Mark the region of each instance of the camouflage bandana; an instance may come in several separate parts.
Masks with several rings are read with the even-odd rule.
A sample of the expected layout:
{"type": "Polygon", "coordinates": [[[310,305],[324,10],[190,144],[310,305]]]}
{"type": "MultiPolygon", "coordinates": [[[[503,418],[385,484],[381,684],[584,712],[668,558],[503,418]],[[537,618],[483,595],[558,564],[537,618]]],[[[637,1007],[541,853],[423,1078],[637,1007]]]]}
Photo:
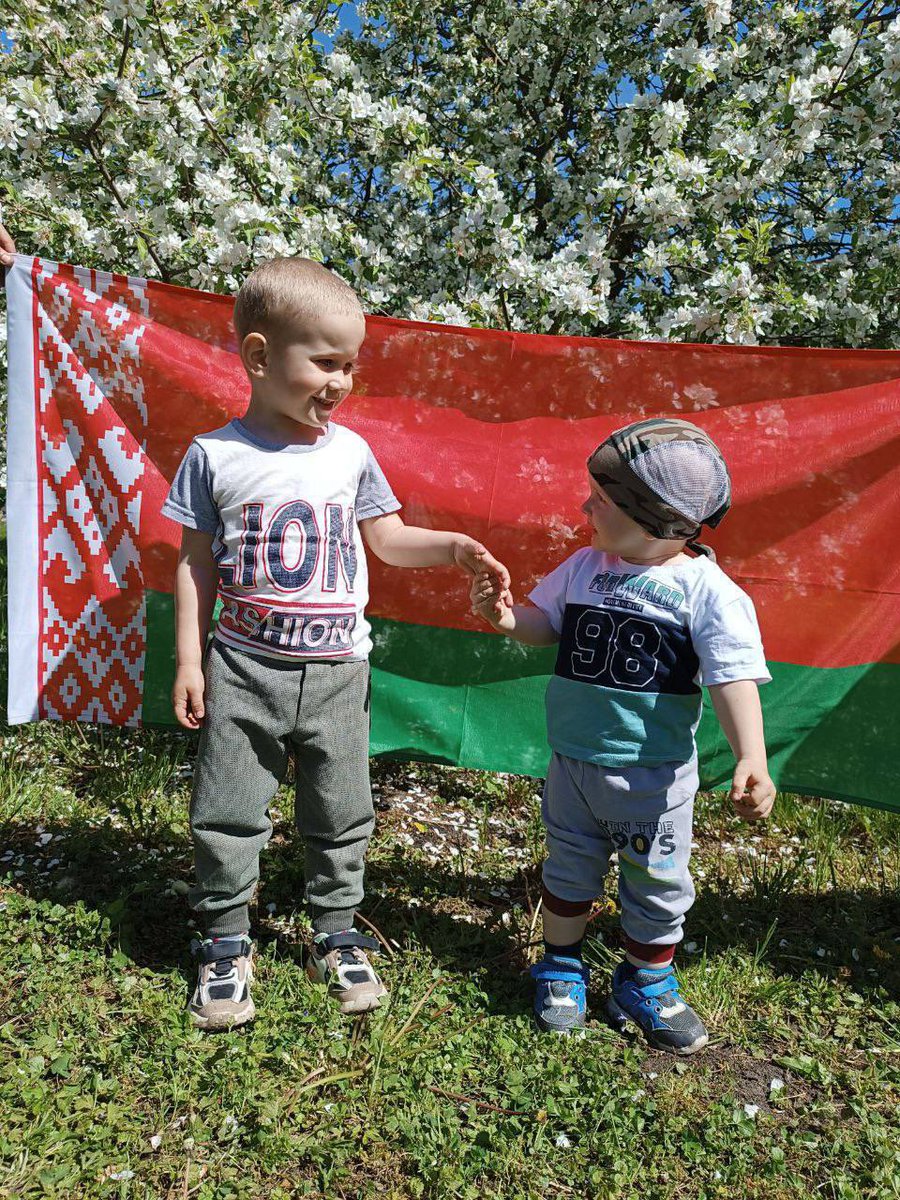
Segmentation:
{"type": "Polygon", "coordinates": [[[705,432],[687,421],[674,418],[656,418],[635,423],[614,432],[598,447],[588,460],[588,470],[613,503],[654,537],[665,539],[687,539],[694,549],[711,555],[708,548],[692,542],[704,524],[712,528],[717,526],[730,507],[730,479],[721,453],[705,432]],[[700,519],[689,516],[660,497],[632,468],[632,463],[646,452],[665,443],[685,440],[700,443],[715,455],[723,468],[726,484],[724,501],[712,512],[700,519]]]}

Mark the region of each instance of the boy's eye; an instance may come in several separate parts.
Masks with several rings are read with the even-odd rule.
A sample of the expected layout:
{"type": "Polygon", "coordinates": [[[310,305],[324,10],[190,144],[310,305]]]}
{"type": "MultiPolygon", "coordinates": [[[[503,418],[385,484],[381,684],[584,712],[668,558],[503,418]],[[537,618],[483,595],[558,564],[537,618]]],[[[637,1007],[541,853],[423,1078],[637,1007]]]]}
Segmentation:
{"type": "MultiPolygon", "coordinates": [[[[315,360],[316,365],[323,369],[329,370],[338,365],[337,360],[327,358],[315,360]]],[[[354,362],[344,364],[342,369],[346,371],[355,372],[358,368],[358,363],[354,362]]]]}

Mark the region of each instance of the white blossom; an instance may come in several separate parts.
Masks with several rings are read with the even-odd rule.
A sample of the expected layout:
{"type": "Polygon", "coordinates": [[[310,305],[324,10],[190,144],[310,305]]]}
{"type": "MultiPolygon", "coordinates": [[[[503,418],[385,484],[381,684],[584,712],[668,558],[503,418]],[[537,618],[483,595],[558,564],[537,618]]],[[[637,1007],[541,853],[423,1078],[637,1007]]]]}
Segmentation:
{"type": "Polygon", "coordinates": [[[897,231],[900,17],[870,22],[851,6],[771,4],[758,0],[576,6],[568,0],[501,0],[463,12],[388,0],[371,16],[359,5],[360,34],[340,30],[338,6],[276,0],[260,8],[213,4],[203,22],[180,20],[174,8],[155,10],[143,0],[104,0],[93,20],[63,0],[30,0],[27,22],[10,20],[7,52],[0,56],[0,172],[7,223],[23,250],[205,288],[232,291],[255,263],[275,254],[310,253],[335,265],[371,307],[399,316],[558,333],[651,338],[899,345],[900,315],[891,288],[900,265],[897,231]]]}

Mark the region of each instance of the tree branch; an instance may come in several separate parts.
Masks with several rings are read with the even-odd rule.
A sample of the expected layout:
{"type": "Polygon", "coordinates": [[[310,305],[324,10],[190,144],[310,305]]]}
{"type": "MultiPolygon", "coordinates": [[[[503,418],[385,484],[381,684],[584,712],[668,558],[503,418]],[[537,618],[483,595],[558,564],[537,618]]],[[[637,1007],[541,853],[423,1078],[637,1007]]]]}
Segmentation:
{"type": "MultiPolygon", "coordinates": [[[[131,42],[131,25],[125,20],[125,34],[116,75],[117,80],[122,80],[131,42]]],[[[115,103],[116,95],[115,93],[105,101],[99,114],[95,121],[86,132],[85,136],[90,139],[99,128],[108,113],[115,103]]]]}
{"type": "MultiPolygon", "coordinates": [[[[204,125],[214,142],[229,162],[233,163],[250,189],[251,193],[258,204],[265,206],[265,199],[259,190],[252,176],[247,169],[242,159],[234,154],[233,149],[224,141],[204,108],[194,87],[190,85],[190,95],[196,105],[204,125]]],[[[175,77],[175,68],[159,15],[157,6],[154,2],[153,10],[156,26],[165,59],[171,75],[175,77]]]]}
{"type": "Polygon", "coordinates": [[[144,241],[149,255],[159,270],[161,279],[168,283],[169,274],[166,265],[161,259],[144,231],[136,227],[128,214],[128,207],[120,193],[112,176],[97,149],[92,139],[87,142],[87,148],[117,203],[137,233],[144,241]]]}

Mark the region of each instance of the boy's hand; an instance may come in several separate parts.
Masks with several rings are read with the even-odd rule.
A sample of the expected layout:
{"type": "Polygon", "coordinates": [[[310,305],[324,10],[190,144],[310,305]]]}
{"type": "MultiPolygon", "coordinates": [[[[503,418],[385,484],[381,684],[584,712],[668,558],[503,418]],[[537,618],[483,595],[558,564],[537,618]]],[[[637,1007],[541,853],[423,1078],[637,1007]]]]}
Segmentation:
{"type": "Polygon", "coordinates": [[[732,782],[731,797],[736,811],[740,817],[747,821],[754,821],[768,817],[774,804],[776,789],[773,781],[769,776],[765,760],[741,759],[737,763],[732,782]]]}
{"type": "Polygon", "coordinates": [[[501,587],[501,580],[487,571],[481,571],[474,577],[470,591],[470,597],[473,613],[480,616],[496,627],[513,607],[513,598],[508,588],[501,587]]]}
{"type": "Polygon", "coordinates": [[[178,722],[187,729],[194,730],[199,729],[205,714],[204,696],[205,682],[202,670],[198,665],[178,667],[174,684],[172,697],[174,710],[178,722]]]}
{"type": "Polygon", "coordinates": [[[508,593],[511,581],[508,569],[491,555],[489,551],[479,542],[463,536],[459,538],[453,546],[452,557],[455,564],[474,576],[487,572],[494,574],[500,583],[500,591],[508,593]]]}

